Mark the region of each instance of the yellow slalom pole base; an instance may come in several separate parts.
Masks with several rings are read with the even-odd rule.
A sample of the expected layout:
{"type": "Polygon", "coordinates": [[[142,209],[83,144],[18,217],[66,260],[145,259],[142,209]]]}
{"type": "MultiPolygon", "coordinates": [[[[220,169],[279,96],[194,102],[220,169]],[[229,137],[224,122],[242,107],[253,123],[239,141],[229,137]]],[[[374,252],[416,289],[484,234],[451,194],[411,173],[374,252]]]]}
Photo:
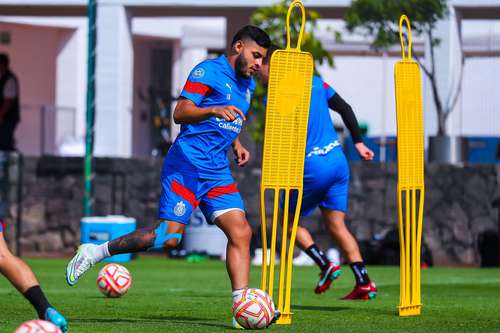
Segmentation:
{"type": "Polygon", "coordinates": [[[416,316],[421,314],[421,311],[422,305],[420,304],[416,305],[399,306],[399,316],[401,317],[412,316],[416,316]]]}
{"type": "Polygon", "coordinates": [[[291,324],[292,320],[292,317],[293,313],[291,312],[289,313],[282,313],[280,317],[276,322],[276,324],[281,324],[286,325],[291,324]]]}

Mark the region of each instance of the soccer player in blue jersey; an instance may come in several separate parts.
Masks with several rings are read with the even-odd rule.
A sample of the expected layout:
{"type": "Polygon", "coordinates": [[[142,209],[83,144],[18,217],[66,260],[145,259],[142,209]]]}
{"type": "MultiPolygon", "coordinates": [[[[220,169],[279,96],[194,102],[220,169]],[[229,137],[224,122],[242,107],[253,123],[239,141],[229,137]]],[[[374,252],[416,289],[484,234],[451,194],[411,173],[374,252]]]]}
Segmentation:
{"type": "Polygon", "coordinates": [[[63,333],[67,333],[67,323],[65,318],[58,312],[54,309],[45,296],[34,274],[28,265],[22,260],[11,253],[8,248],[3,235],[4,229],[3,221],[0,218],[0,273],[6,277],[14,286],[32,305],[37,312],[39,318],[54,323],[63,333]]]}
{"type": "MultiPolygon", "coordinates": [[[[306,146],[301,216],[309,216],[316,207],[320,208],[324,222],[329,232],[339,246],[348,261],[356,279],[356,284],[352,292],[347,295],[342,299],[369,299],[375,297],[377,292],[375,284],[370,280],[356,240],[345,225],[345,216],[347,209],[349,178],[349,168],[330,117],[329,108],[339,113],[352,136],[359,155],[365,160],[373,160],[374,153],[364,145],[359,127],[352,109],[340,96],[336,91],[321,79],[318,75],[313,75],[312,88],[306,146]]],[[[309,256],[314,260],[321,270],[320,279],[315,289],[316,294],[324,293],[330,286],[331,282],[341,274],[341,269],[330,261],[315,243],[311,235],[305,227],[299,226],[297,232],[296,244],[309,256]]],[[[269,61],[272,54],[277,48],[271,44],[258,76],[261,81],[267,85],[269,74],[269,61]]],[[[291,196],[290,203],[290,208],[293,213],[297,198],[296,194],[291,196]]]]}
{"type": "Polygon", "coordinates": [[[73,286],[87,270],[103,259],[111,255],[158,249],[169,249],[176,246],[180,241],[193,209],[199,206],[208,221],[220,227],[228,238],[226,265],[233,292],[233,300],[237,300],[244,289],[248,287],[249,277],[251,228],[246,218],[243,202],[231,173],[227,153],[231,146],[239,166],[244,166],[248,162],[250,155],[237,139],[247,114],[255,87],[255,83],[252,76],[258,72],[270,44],[270,39],[264,31],[254,26],[247,26],[238,31],[233,39],[230,52],[215,59],[203,61],[192,70],[181,94],[174,112],[174,120],[181,125],[181,131],[169,151],[164,161],[161,181],[162,189],[159,205],[158,223],[101,245],[83,244],[67,267],[67,282],[73,286]]]}

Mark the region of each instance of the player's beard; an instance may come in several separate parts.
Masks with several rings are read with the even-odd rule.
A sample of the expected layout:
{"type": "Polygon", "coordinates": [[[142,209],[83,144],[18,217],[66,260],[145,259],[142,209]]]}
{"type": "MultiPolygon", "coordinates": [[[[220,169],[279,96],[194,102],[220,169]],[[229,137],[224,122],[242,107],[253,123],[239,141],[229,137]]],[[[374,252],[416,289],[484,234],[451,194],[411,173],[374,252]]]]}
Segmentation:
{"type": "Polygon", "coordinates": [[[244,57],[242,52],[236,59],[235,65],[235,69],[237,74],[245,77],[248,78],[251,76],[247,73],[248,63],[244,57]]]}

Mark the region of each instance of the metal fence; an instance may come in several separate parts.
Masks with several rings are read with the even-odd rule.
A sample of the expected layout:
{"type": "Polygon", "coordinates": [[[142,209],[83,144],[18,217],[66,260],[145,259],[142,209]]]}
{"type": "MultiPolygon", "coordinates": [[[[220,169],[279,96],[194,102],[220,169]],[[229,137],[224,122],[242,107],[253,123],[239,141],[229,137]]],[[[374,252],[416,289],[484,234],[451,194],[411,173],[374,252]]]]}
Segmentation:
{"type": "Polygon", "coordinates": [[[7,234],[7,241],[14,250],[17,255],[20,255],[20,243],[22,212],[22,193],[23,171],[23,155],[17,152],[12,152],[0,151],[0,218],[5,224],[8,229],[7,234]]]}
{"type": "Polygon", "coordinates": [[[49,105],[21,105],[21,121],[16,131],[16,140],[17,148],[25,154],[37,156],[49,154],[52,155],[60,155],[61,147],[68,142],[73,142],[77,140],[76,125],[76,109],[71,107],[65,107],[49,105]]]}

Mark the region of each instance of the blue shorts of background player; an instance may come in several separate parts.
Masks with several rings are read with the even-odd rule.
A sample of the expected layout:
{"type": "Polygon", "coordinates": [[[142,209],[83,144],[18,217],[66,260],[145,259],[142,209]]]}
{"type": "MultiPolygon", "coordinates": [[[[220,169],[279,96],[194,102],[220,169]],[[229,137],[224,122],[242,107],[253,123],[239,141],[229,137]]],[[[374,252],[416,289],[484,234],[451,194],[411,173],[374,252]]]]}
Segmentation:
{"type": "MultiPolygon", "coordinates": [[[[347,213],[349,181],[350,176],[348,163],[342,150],[340,147],[335,147],[331,151],[324,155],[314,155],[306,156],[304,170],[303,195],[300,216],[309,216],[318,207],[347,213]]],[[[297,192],[292,192],[290,197],[289,210],[291,213],[295,212],[297,201],[297,192]]],[[[282,196],[281,205],[283,209],[284,203],[282,196]]]]}

